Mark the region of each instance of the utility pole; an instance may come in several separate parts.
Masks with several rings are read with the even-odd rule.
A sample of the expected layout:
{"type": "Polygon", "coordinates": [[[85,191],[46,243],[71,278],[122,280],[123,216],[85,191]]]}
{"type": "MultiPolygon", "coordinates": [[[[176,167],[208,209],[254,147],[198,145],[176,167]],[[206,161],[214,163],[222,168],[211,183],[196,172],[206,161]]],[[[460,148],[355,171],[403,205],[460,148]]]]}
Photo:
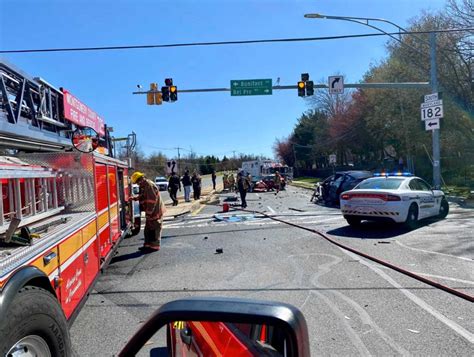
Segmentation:
{"type": "MultiPolygon", "coordinates": [[[[357,23],[369,27],[389,36],[391,38],[419,53],[422,57],[424,53],[405,43],[401,39],[401,34],[409,32],[406,29],[388,20],[376,18],[339,16],[331,16],[319,14],[305,14],[305,18],[322,19],[330,19],[347,21],[357,23]],[[398,28],[400,38],[397,39],[396,37],[380,28],[369,23],[370,21],[375,22],[383,22],[389,24],[398,28]]],[[[432,142],[433,180],[433,184],[434,188],[439,189],[441,188],[441,176],[440,153],[440,138],[439,129],[434,129],[432,132],[432,142]]],[[[436,50],[436,33],[430,31],[429,47],[430,45],[430,85],[432,93],[438,93],[437,71],[436,50]]],[[[415,38],[419,41],[428,44],[428,43],[416,35],[415,38]]]]}
{"type": "Polygon", "coordinates": [[[177,174],[180,175],[180,170],[181,166],[180,159],[180,149],[184,149],[182,148],[178,147],[174,148],[177,149],[178,153],[178,170],[177,174]]]}
{"type": "MultiPolygon", "coordinates": [[[[434,188],[439,189],[441,188],[441,177],[440,154],[440,138],[439,129],[432,130],[433,166],[433,184],[434,188]]],[[[436,33],[432,32],[430,34],[430,63],[431,61],[430,70],[430,81],[432,93],[438,93],[437,69],[436,48],[436,33]]]]}
{"type": "Polygon", "coordinates": [[[294,159],[293,170],[296,175],[296,167],[297,159],[295,147],[295,144],[292,144],[294,159]]]}

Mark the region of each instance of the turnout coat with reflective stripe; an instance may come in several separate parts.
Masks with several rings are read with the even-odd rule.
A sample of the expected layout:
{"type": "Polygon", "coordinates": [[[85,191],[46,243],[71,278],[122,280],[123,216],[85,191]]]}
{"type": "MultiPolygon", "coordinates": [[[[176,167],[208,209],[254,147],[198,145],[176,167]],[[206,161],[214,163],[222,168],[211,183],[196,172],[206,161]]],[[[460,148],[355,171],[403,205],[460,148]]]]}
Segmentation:
{"type": "Polygon", "coordinates": [[[152,181],[148,179],[143,179],[140,184],[140,198],[139,196],[140,205],[145,212],[147,221],[162,221],[165,208],[162,200],[161,199],[158,187],[152,181]]]}

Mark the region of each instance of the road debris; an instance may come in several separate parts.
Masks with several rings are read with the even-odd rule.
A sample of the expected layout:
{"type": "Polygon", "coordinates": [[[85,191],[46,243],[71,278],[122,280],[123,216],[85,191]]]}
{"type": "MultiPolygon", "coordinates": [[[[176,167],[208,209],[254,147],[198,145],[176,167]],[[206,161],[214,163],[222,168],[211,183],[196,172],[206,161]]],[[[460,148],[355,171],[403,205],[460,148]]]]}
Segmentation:
{"type": "Polygon", "coordinates": [[[215,254],[223,254],[223,248],[217,248],[215,252],[215,254]]]}
{"type": "Polygon", "coordinates": [[[419,334],[420,332],[421,331],[410,329],[406,329],[409,331],[413,333],[419,334]]]}
{"type": "Polygon", "coordinates": [[[290,207],[287,209],[299,212],[304,212],[306,211],[301,209],[295,208],[290,207]]]}
{"type": "Polygon", "coordinates": [[[227,216],[216,214],[213,216],[216,220],[220,221],[232,223],[246,221],[253,220],[255,219],[255,215],[254,214],[246,215],[237,215],[227,216]]]}

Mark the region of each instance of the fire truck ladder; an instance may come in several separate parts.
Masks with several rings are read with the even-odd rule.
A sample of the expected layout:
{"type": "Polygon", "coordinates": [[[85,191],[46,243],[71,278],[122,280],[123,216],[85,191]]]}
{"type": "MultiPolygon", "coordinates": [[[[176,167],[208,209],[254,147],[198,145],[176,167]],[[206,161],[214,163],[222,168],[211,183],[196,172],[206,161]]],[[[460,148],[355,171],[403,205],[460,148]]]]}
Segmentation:
{"type": "Polygon", "coordinates": [[[0,157],[0,191],[2,195],[2,199],[0,199],[0,234],[4,233],[8,230],[11,220],[15,218],[20,220],[20,227],[27,225],[60,212],[65,207],[60,207],[58,203],[57,173],[50,169],[38,166],[33,166],[22,163],[17,159],[8,157],[0,157]]]}
{"type": "Polygon", "coordinates": [[[10,149],[50,151],[72,148],[71,137],[74,126],[62,116],[63,93],[41,78],[32,78],[4,60],[0,58],[0,147],[10,149]]]}

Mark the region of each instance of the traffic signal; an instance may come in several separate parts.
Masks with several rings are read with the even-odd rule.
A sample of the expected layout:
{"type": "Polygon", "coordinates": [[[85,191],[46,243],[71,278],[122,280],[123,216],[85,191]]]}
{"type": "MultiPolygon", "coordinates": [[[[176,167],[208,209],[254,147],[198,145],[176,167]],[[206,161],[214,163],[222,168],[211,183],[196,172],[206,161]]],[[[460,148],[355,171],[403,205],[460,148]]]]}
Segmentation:
{"type": "Polygon", "coordinates": [[[173,102],[177,101],[178,97],[178,92],[177,87],[172,85],[173,86],[169,87],[170,93],[170,98],[171,102],[173,102]]]}
{"type": "Polygon", "coordinates": [[[305,96],[305,82],[301,81],[299,82],[298,83],[298,96],[303,97],[305,96]]]}
{"type": "Polygon", "coordinates": [[[161,88],[162,100],[166,102],[169,102],[170,100],[170,88],[166,86],[161,88]]]}
{"type": "Polygon", "coordinates": [[[171,78],[166,78],[165,80],[165,84],[168,88],[169,87],[173,86],[173,79],[171,78]]]}
{"type": "Polygon", "coordinates": [[[314,95],[314,85],[313,81],[309,81],[309,80],[305,82],[306,94],[307,96],[311,96],[314,95]]]}
{"type": "Polygon", "coordinates": [[[309,80],[309,74],[307,73],[302,73],[301,76],[301,81],[305,82],[309,80]]]}
{"type": "Polygon", "coordinates": [[[160,105],[162,104],[162,100],[161,93],[158,92],[158,88],[156,83],[151,83],[150,86],[150,90],[147,94],[147,104],[150,105],[160,105]]]}

